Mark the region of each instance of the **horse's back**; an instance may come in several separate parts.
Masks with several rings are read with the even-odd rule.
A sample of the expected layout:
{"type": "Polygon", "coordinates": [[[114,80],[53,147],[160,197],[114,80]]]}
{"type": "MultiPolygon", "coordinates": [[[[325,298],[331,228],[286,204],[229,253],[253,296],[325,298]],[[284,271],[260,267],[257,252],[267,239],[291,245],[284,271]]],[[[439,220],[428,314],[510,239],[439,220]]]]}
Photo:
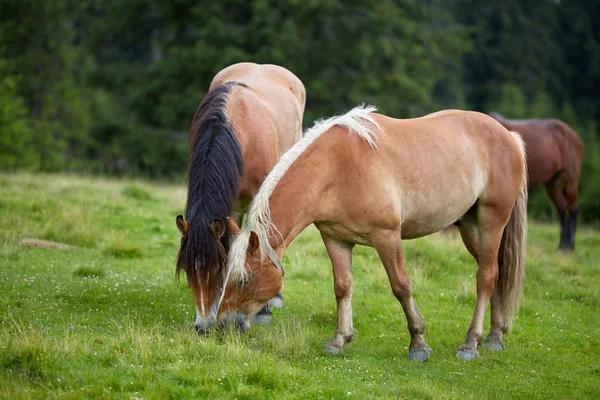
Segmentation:
{"type": "Polygon", "coordinates": [[[276,163],[280,156],[301,138],[302,130],[302,120],[305,102],[305,90],[303,84],[293,73],[282,67],[274,65],[262,65],[251,63],[239,63],[225,68],[215,76],[211,85],[211,90],[225,82],[235,81],[244,85],[233,86],[227,102],[227,115],[235,127],[235,133],[240,143],[244,161],[244,176],[240,193],[241,202],[248,202],[255,194],[264,178],[276,163]]]}
{"type": "Polygon", "coordinates": [[[508,129],[519,133],[525,141],[528,164],[529,185],[543,184],[553,180],[560,174],[565,175],[570,179],[578,180],[581,166],[582,151],[582,143],[576,132],[563,121],[556,119],[511,120],[495,115],[499,122],[508,129]]]}
{"type": "MultiPolygon", "coordinates": [[[[271,100],[277,100],[274,97],[275,93],[268,93],[274,91],[280,91],[283,87],[285,92],[290,92],[297,100],[303,111],[305,103],[306,95],[304,86],[298,77],[290,71],[283,67],[271,64],[258,64],[247,62],[243,62],[229,66],[222,70],[214,77],[209,90],[213,89],[217,86],[230,81],[234,81],[241,82],[251,87],[259,92],[263,92],[271,100]]],[[[281,93],[276,94],[281,96],[281,93]]]]}
{"type": "MultiPolygon", "coordinates": [[[[512,173],[511,178],[518,175],[523,162],[518,145],[510,133],[493,119],[482,114],[452,110],[414,119],[400,120],[377,114],[372,115],[382,130],[379,134],[380,146],[373,152],[366,142],[357,135],[348,135],[346,129],[335,127],[319,141],[319,152],[329,159],[333,168],[339,168],[337,176],[355,176],[360,178],[345,181],[341,192],[336,194],[339,204],[346,204],[345,208],[359,210],[352,217],[357,224],[362,216],[362,210],[376,209],[386,209],[387,225],[402,224],[403,238],[419,237],[435,232],[454,222],[468,211],[478,199],[488,194],[490,187],[501,191],[504,187],[502,174],[512,173]]],[[[516,191],[520,182],[507,179],[516,191]]]]}

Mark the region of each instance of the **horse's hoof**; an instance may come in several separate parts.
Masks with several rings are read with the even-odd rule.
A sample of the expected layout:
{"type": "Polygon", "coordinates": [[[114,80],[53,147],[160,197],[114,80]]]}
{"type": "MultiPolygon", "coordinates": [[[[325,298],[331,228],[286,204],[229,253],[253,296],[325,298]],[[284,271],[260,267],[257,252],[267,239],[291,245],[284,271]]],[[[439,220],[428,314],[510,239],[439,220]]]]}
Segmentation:
{"type": "Polygon", "coordinates": [[[275,308],[282,308],[283,306],[283,298],[281,294],[279,293],[277,293],[277,295],[268,301],[267,305],[270,307],[275,308]]]}
{"type": "Polygon", "coordinates": [[[574,244],[573,246],[569,244],[565,243],[560,243],[558,247],[559,252],[560,252],[563,254],[570,254],[574,249],[574,244]]]}
{"type": "Polygon", "coordinates": [[[236,318],[234,322],[236,327],[242,334],[246,332],[250,328],[250,324],[245,317],[240,316],[236,318]]]}
{"type": "Polygon", "coordinates": [[[500,343],[493,341],[483,341],[485,342],[481,344],[481,348],[486,350],[493,351],[502,351],[505,347],[500,343]]]}
{"type": "Polygon", "coordinates": [[[431,350],[410,350],[408,354],[408,359],[414,361],[424,362],[428,360],[430,356],[431,352],[431,350]]]}
{"type": "Polygon", "coordinates": [[[336,346],[328,343],[324,346],[323,350],[326,354],[335,355],[339,354],[342,352],[342,348],[336,346]]]}
{"type": "Polygon", "coordinates": [[[477,351],[471,351],[459,350],[456,355],[456,357],[465,360],[472,360],[478,357],[478,355],[479,355],[477,351]]]}
{"type": "Polygon", "coordinates": [[[254,319],[254,323],[257,324],[270,324],[272,321],[272,311],[266,306],[265,306],[255,315],[254,319]]]}
{"type": "Polygon", "coordinates": [[[272,315],[261,314],[257,314],[254,318],[254,323],[258,325],[266,325],[271,323],[272,321],[272,315]]]}

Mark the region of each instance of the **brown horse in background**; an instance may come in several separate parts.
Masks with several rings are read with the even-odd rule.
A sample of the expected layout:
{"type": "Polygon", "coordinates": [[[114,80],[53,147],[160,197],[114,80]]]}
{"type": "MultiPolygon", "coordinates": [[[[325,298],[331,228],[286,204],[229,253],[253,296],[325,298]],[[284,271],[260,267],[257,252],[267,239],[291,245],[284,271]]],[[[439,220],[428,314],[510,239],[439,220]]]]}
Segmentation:
{"type": "MultiPolygon", "coordinates": [[[[189,143],[190,154],[188,191],[185,220],[181,215],[175,219],[182,236],[177,262],[177,273],[185,271],[193,294],[197,310],[196,329],[201,333],[214,324],[217,311],[211,307],[222,294],[223,280],[223,266],[229,246],[231,232],[225,220],[232,215],[241,226],[243,214],[264,179],[283,153],[301,138],[303,114],[306,94],[303,84],[293,73],[279,66],[248,63],[240,63],[228,67],[217,74],[212,82],[208,93],[201,103],[193,119],[189,143]]],[[[268,318],[271,310],[265,309],[268,318]]]]}
{"type": "MultiPolygon", "coordinates": [[[[338,314],[338,323],[334,336],[325,346],[325,352],[338,354],[353,337],[351,264],[353,247],[357,244],[375,247],[387,273],[392,290],[404,310],[411,336],[409,359],[427,361],[431,350],[424,340],[425,324],[415,305],[405,264],[402,240],[422,237],[438,231],[458,220],[463,243],[478,263],[476,305],[472,321],[457,357],[470,360],[478,355],[478,345],[483,338],[484,318],[487,305],[491,300],[491,329],[483,347],[493,350],[503,350],[502,337],[519,305],[524,271],[527,224],[526,206],[527,198],[526,170],[523,143],[518,134],[510,132],[492,118],[481,113],[450,110],[415,119],[399,120],[374,113],[375,108],[358,107],[344,115],[320,122],[284,155],[267,177],[253,201],[248,214],[248,228],[234,237],[229,254],[226,291],[223,300],[215,305],[218,319],[226,319],[230,313],[238,317],[250,317],[279,290],[282,284],[279,259],[296,236],[312,222],[319,230],[332,263],[338,314]]],[[[230,219],[230,230],[239,231],[234,221],[230,219]]]]}
{"type": "Polygon", "coordinates": [[[578,192],[583,152],[582,142],[574,130],[565,123],[557,119],[541,120],[510,120],[497,113],[489,114],[509,130],[518,132],[524,140],[526,147],[529,186],[540,184],[544,185],[549,196],[557,209],[560,218],[561,230],[559,248],[564,251],[572,251],[575,246],[575,235],[579,208],[578,201],[578,192]]]}

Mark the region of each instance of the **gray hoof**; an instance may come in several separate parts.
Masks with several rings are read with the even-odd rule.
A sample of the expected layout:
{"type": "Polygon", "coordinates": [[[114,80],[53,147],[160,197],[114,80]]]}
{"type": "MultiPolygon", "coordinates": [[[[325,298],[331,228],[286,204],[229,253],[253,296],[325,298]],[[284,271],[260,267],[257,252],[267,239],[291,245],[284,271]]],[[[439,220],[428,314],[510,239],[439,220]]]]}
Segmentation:
{"type": "MultiPolygon", "coordinates": [[[[244,318],[240,317],[234,320],[235,327],[242,333],[245,333],[249,328],[250,330],[250,325],[248,321],[244,318]]],[[[222,325],[220,326],[224,326],[226,325],[222,325]]]]}
{"type": "Polygon", "coordinates": [[[268,306],[263,306],[259,312],[254,316],[254,323],[257,324],[270,324],[272,321],[272,312],[269,308],[268,306]]]}
{"type": "Polygon", "coordinates": [[[268,306],[274,308],[282,308],[283,306],[283,300],[277,297],[273,297],[267,304],[268,306]]]}
{"type": "Polygon", "coordinates": [[[411,349],[408,354],[408,359],[414,361],[424,362],[428,360],[430,356],[431,352],[431,350],[418,350],[412,351],[411,349]]]}
{"type": "Polygon", "coordinates": [[[471,351],[459,350],[456,355],[456,357],[465,360],[472,360],[478,357],[478,352],[476,351],[471,351]]]}
{"type": "Polygon", "coordinates": [[[282,308],[283,306],[283,298],[281,294],[279,293],[277,293],[277,295],[271,299],[269,301],[267,304],[269,307],[276,308],[282,308]]]}
{"type": "Polygon", "coordinates": [[[482,343],[481,348],[486,350],[493,351],[501,351],[505,348],[504,347],[502,344],[492,341],[484,341],[486,342],[482,343]]]}
{"type": "Polygon", "coordinates": [[[254,318],[254,323],[256,324],[263,325],[270,324],[272,321],[272,315],[270,314],[256,314],[254,318]]]}
{"type": "Polygon", "coordinates": [[[324,346],[323,350],[326,354],[335,355],[336,355],[342,352],[342,349],[332,345],[328,343],[324,346]]]}

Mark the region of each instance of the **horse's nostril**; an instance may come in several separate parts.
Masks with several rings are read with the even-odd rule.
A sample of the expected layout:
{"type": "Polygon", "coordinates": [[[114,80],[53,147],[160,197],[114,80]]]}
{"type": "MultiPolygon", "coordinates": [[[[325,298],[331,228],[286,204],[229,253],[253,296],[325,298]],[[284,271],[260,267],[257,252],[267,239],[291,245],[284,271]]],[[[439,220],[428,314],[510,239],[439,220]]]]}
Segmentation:
{"type": "Polygon", "coordinates": [[[201,327],[195,326],[195,328],[198,334],[205,337],[209,336],[210,328],[201,327]]]}
{"type": "Polygon", "coordinates": [[[195,324],[195,328],[198,334],[204,336],[208,336],[213,325],[213,323],[209,321],[197,321],[195,324]]]}

